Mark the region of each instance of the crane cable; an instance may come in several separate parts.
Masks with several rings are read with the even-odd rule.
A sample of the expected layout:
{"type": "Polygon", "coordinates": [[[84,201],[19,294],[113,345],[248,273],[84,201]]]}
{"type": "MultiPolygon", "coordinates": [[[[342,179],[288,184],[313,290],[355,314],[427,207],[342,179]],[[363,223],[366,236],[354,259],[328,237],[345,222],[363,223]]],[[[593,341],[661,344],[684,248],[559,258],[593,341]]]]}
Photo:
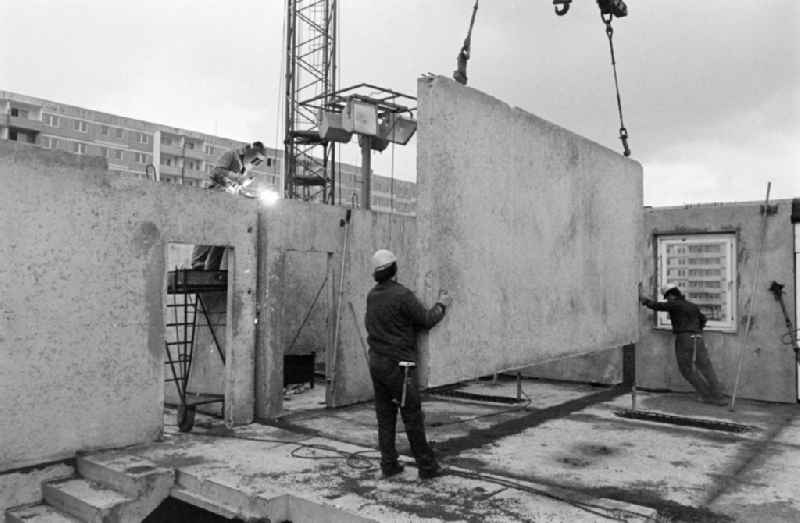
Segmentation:
{"type": "Polygon", "coordinates": [[[601,11],[601,18],[606,27],[606,34],[608,38],[616,96],[617,105],[620,123],[619,133],[619,137],[622,143],[624,150],[624,156],[628,157],[632,154],[628,144],[628,132],[624,124],[621,97],[619,87],[614,47],[613,42],[613,35],[614,31],[611,23],[614,16],[613,13],[605,13],[601,11]]]}

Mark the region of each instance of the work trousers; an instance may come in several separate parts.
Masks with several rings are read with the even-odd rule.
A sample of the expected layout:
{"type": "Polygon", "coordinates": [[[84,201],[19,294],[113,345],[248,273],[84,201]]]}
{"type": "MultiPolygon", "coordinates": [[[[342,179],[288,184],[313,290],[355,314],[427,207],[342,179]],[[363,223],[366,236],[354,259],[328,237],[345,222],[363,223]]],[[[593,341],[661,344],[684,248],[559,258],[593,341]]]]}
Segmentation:
{"type": "Polygon", "coordinates": [[[375,407],[378,425],[378,437],[381,456],[381,467],[384,472],[390,471],[398,465],[398,455],[395,443],[396,435],[397,413],[399,408],[411,450],[420,472],[428,472],[436,470],[438,466],[431,448],[426,439],[416,367],[409,368],[408,373],[409,378],[406,391],[405,406],[400,407],[404,377],[404,371],[397,362],[379,354],[369,353],[369,367],[374,389],[375,407]]]}
{"type": "Polygon", "coordinates": [[[702,335],[691,333],[678,333],[675,340],[675,353],[679,369],[684,378],[688,381],[702,397],[716,400],[722,398],[721,388],[711,363],[702,335]]]}

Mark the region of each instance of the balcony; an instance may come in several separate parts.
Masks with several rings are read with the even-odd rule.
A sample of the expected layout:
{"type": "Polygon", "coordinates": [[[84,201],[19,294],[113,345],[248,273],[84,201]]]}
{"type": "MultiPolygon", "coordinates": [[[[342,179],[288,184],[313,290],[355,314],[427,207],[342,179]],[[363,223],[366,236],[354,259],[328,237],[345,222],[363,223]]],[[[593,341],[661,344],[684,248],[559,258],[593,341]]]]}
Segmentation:
{"type": "Polygon", "coordinates": [[[38,120],[32,120],[26,117],[13,116],[9,113],[0,115],[0,127],[5,127],[18,129],[20,130],[38,133],[42,132],[44,128],[44,124],[38,120]]]}

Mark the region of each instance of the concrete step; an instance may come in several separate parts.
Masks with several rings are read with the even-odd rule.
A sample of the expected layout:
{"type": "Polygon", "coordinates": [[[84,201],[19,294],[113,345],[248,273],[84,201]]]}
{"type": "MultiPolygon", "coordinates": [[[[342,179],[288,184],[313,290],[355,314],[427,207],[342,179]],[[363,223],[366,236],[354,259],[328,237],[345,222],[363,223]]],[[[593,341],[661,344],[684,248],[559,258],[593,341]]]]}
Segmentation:
{"type": "Polygon", "coordinates": [[[174,470],[158,466],[152,462],[138,456],[117,451],[81,456],[77,457],[77,469],[80,476],[120,492],[129,497],[138,499],[155,494],[153,509],[169,495],[169,491],[175,480],[174,470]]]}
{"type": "Polygon", "coordinates": [[[79,520],[56,509],[48,505],[42,505],[38,505],[23,507],[19,507],[7,510],[5,514],[5,523],[81,523],[79,520]]]}
{"type": "Polygon", "coordinates": [[[65,481],[43,484],[43,494],[45,502],[59,510],[87,523],[101,522],[106,520],[123,521],[138,521],[128,518],[124,512],[124,507],[134,500],[117,491],[106,488],[84,479],[71,479],[65,481]]]}

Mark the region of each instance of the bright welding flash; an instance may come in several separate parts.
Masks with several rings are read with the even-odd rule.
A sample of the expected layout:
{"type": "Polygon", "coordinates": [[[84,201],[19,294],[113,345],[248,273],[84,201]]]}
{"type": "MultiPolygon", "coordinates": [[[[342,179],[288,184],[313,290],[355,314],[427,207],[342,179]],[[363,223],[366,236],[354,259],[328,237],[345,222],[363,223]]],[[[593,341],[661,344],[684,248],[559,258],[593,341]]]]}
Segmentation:
{"type": "Polygon", "coordinates": [[[258,196],[260,201],[265,205],[270,206],[274,205],[280,198],[279,193],[271,189],[261,189],[258,196]]]}

